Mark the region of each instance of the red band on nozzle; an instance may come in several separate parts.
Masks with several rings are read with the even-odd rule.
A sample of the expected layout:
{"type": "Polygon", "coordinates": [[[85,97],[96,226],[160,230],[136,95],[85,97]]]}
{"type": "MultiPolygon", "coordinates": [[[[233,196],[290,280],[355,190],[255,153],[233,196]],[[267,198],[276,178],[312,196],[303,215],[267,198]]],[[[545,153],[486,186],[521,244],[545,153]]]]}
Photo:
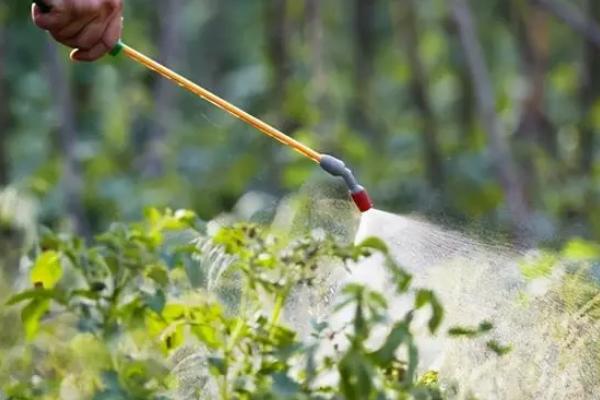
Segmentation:
{"type": "Polygon", "coordinates": [[[351,193],[351,196],[358,208],[363,213],[369,210],[373,207],[373,203],[368,194],[366,190],[362,189],[364,190],[355,193],[351,193]]]}
{"type": "Polygon", "coordinates": [[[374,206],[366,190],[360,185],[358,183],[351,170],[346,166],[344,162],[330,155],[322,155],[320,161],[320,166],[328,173],[333,176],[343,178],[349,190],[353,200],[361,212],[365,212],[369,210],[374,206]]]}

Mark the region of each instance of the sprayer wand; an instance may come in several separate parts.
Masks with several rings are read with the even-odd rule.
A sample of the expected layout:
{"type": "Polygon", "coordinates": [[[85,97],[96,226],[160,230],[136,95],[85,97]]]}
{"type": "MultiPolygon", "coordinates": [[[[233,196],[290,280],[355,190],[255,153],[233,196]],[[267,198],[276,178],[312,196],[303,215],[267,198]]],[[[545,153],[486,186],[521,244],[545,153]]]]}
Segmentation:
{"type": "MultiPolygon", "coordinates": [[[[363,186],[359,185],[351,170],[341,160],[329,155],[321,154],[287,135],[263,121],[253,116],[211,92],[136,50],[120,41],[111,51],[110,55],[116,56],[122,53],[131,59],[143,65],[149,69],[170,80],[187,90],[246,123],[266,135],[291,148],[320,165],[324,170],[333,176],[343,178],[350,192],[351,197],[361,212],[365,212],[372,208],[372,202],[363,186]]],[[[34,0],[42,12],[51,12],[51,8],[41,0],[34,0]]]]}
{"type": "Polygon", "coordinates": [[[235,106],[207,90],[157,62],[120,41],[112,50],[109,54],[116,56],[121,53],[166,78],[171,80],[180,86],[252,126],[261,132],[279,141],[285,145],[292,148],[304,156],[318,163],[321,157],[321,155],[312,149],[286,135],[280,131],[235,106]]]}

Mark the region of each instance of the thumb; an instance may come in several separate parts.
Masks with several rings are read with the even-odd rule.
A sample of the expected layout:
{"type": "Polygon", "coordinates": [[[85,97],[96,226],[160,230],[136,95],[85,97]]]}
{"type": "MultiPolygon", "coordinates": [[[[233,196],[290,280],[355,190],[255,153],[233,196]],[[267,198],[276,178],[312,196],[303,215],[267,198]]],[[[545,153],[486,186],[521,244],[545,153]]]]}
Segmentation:
{"type": "Polygon", "coordinates": [[[32,4],[31,13],[33,22],[40,28],[45,30],[49,30],[64,23],[63,0],[37,0],[32,4]]]}

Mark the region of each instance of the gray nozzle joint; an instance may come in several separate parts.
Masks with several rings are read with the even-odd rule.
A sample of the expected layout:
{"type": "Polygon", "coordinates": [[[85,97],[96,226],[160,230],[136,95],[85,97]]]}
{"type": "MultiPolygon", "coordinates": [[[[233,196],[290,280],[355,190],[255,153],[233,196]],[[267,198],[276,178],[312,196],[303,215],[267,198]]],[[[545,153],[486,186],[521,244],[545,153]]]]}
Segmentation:
{"type": "Polygon", "coordinates": [[[332,156],[328,155],[322,155],[320,162],[320,166],[328,173],[333,176],[343,178],[351,193],[357,193],[365,190],[363,187],[359,185],[351,170],[347,167],[344,162],[332,156]]]}

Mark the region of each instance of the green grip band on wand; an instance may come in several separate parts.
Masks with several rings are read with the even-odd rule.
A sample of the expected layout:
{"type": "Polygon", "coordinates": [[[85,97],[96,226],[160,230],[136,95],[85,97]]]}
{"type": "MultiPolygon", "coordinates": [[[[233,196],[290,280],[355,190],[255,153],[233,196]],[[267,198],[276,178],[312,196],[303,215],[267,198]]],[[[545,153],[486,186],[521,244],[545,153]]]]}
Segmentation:
{"type": "Polygon", "coordinates": [[[117,56],[122,52],[124,45],[122,41],[120,39],[114,47],[113,47],[109,53],[112,56],[117,56]]]}

